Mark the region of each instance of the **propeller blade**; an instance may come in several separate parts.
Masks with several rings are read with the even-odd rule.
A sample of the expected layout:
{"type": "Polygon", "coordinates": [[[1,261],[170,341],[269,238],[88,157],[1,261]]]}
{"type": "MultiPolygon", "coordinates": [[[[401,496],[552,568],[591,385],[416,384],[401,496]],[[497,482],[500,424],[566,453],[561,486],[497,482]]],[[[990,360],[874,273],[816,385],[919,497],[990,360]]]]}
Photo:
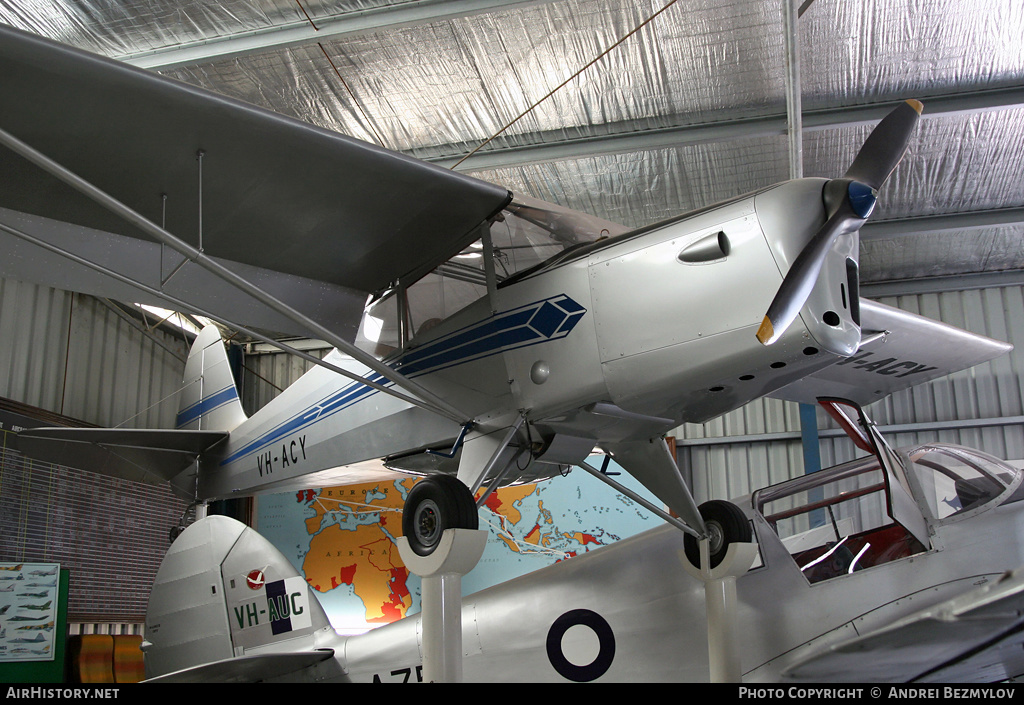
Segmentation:
{"type": "Polygon", "coordinates": [[[795,320],[814,286],[826,256],[837,238],[843,234],[859,228],[864,221],[853,213],[845,202],[820,229],[795,259],[770,306],[756,334],[757,339],[764,345],[769,345],[779,338],[795,320]]]}
{"type": "Polygon", "coordinates": [[[911,136],[923,109],[923,104],[916,100],[907,100],[892,111],[874,128],[846,173],[845,178],[861,182],[876,190],[880,189],[905,154],[911,136]]]}
{"type": "Polygon", "coordinates": [[[774,298],[756,334],[757,339],[764,345],[769,345],[779,338],[795,320],[813,288],[826,258],[837,238],[846,233],[859,229],[873,210],[878,191],[904,156],[910,137],[923,109],[923,105],[917,100],[908,100],[889,113],[873,130],[843,178],[828,183],[825,188],[826,203],[836,202],[835,210],[795,259],[774,298]]]}

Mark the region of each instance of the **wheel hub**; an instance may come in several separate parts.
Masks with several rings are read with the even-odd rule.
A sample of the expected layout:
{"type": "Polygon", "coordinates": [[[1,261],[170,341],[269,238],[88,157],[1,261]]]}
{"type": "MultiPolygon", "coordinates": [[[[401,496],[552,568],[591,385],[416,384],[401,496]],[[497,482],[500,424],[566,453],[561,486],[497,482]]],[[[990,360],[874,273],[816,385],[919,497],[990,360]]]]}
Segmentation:
{"type": "Polygon", "coordinates": [[[704,524],[707,532],[709,543],[709,548],[710,554],[715,555],[721,550],[725,541],[724,533],[720,523],[711,521],[704,524]]]}
{"type": "Polygon", "coordinates": [[[426,499],[417,507],[414,520],[414,527],[417,539],[425,545],[432,545],[437,541],[441,531],[440,513],[437,504],[432,500],[426,499]]]}

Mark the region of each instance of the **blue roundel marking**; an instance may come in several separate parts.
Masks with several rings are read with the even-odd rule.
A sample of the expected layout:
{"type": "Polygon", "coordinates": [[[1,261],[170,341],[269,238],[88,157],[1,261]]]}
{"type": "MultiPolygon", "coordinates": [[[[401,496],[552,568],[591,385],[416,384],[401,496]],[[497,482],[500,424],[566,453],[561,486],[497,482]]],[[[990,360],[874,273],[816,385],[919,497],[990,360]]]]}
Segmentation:
{"type": "Polygon", "coordinates": [[[858,217],[865,219],[869,217],[872,212],[877,200],[875,191],[865,184],[853,180],[848,187],[848,195],[850,206],[858,217]]]}
{"type": "Polygon", "coordinates": [[[597,613],[586,609],[576,609],[565,613],[555,620],[549,630],[546,641],[546,649],[549,660],[556,671],[566,679],[576,682],[589,682],[603,675],[611,666],[615,653],[615,640],[613,632],[607,621],[597,613]],[[599,653],[592,663],[584,665],[576,665],[569,661],[562,652],[561,639],[569,629],[577,625],[585,625],[594,631],[599,641],[599,653]]]}

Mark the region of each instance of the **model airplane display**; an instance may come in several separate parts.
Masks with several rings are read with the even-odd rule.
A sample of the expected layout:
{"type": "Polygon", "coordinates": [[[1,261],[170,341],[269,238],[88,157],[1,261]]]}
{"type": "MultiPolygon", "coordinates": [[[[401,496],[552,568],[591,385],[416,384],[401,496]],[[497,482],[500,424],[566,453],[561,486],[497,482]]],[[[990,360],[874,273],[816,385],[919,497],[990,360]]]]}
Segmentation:
{"type": "MultiPolygon", "coordinates": [[[[1020,527],[1024,514],[1024,478],[1019,471],[982,453],[958,446],[931,444],[893,451],[857,408],[828,401],[868,456],[757,491],[736,500],[760,553],[755,565],[736,582],[743,682],[986,682],[1004,680],[1024,672],[1024,575],[1004,568],[1024,564],[1020,527]]],[[[464,680],[477,682],[656,681],[695,682],[709,678],[703,585],[685,569],[684,534],[666,525],[466,597],[463,607],[464,680]]],[[[312,590],[281,553],[251,529],[226,517],[209,517],[189,527],[173,544],[158,574],[146,619],[146,677],[167,682],[241,681],[406,682],[423,680],[425,627],[419,614],[353,637],[335,633],[312,590]]]]}

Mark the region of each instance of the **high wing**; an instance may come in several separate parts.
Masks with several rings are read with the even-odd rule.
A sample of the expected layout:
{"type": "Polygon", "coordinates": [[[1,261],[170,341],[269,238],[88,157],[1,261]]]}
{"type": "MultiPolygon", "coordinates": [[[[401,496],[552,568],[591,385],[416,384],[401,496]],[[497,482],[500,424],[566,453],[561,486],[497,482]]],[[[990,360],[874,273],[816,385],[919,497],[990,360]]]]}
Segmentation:
{"type": "Polygon", "coordinates": [[[860,302],[863,341],[854,355],[780,389],[770,395],[776,398],[813,404],[821,396],[839,396],[865,406],[893,393],[996,358],[1012,350],[1013,346],[899,309],[862,298],[860,302]]]}
{"type": "Polygon", "coordinates": [[[790,666],[784,674],[786,678],[816,682],[851,682],[864,679],[866,673],[875,682],[998,682],[1024,668],[1024,653],[1021,648],[1024,637],[1024,571],[1017,569],[992,582],[905,618],[885,628],[826,647],[790,666]]]}
{"type": "MultiPolygon", "coordinates": [[[[477,230],[510,201],[508,190],[262,109],[0,25],[0,129],[188,243],[343,334],[353,332],[367,293],[427,272],[480,236],[477,230]]],[[[240,311],[251,316],[245,323],[286,332],[295,328],[279,318],[252,319],[260,312],[229,286],[208,291],[210,275],[176,270],[184,258],[19,155],[0,148],[0,224],[65,249],[85,253],[105,267],[187,300],[205,292],[197,304],[227,317],[240,311]]],[[[124,299],[130,289],[3,229],[1,275],[124,299]]]]}

